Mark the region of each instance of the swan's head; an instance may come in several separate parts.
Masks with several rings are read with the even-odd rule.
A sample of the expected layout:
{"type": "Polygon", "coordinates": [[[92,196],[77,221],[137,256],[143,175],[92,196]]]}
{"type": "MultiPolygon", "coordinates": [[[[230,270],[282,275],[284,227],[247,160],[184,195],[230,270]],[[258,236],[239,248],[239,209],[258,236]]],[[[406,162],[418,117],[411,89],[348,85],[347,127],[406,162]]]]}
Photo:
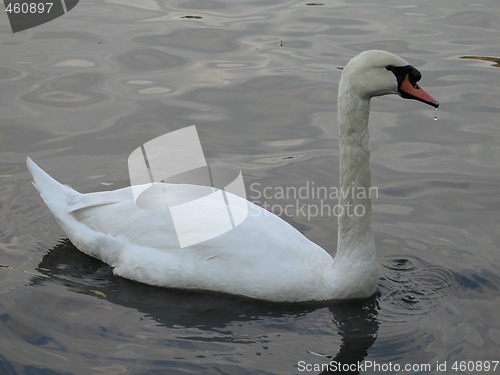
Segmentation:
{"type": "Polygon", "coordinates": [[[421,79],[421,73],[407,62],[401,58],[389,52],[376,50],[366,51],[351,59],[343,70],[341,81],[341,89],[343,84],[347,83],[352,90],[362,97],[370,97],[392,94],[397,94],[406,99],[412,99],[420,101],[435,107],[439,107],[439,102],[419,86],[417,82],[421,79]]]}

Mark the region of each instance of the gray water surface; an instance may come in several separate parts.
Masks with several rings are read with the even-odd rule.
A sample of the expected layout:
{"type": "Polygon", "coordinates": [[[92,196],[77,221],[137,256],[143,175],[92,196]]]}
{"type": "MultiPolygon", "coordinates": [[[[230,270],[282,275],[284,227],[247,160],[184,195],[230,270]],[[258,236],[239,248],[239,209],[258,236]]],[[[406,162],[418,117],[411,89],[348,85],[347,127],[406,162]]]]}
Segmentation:
{"type": "MultiPolygon", "coordinates": [[[[499,359],[500,255],[500,68],[500,8],[497,1],[421,1],[414,4],[386,0],[374,2],[192,1],[81,1],[70,13],[33,29],[12,34],[5,13],[0,20],[0,374],[328,374],[325,365],[331,362],[377,364],[385,368],[363,368],[361,373],[440,374],[436,366],[446,364],[448,373],[468,374],[495,373],[478,367],[499,359]],[[24,163],[28,155],[56,178],[82,192],[113,189],[128,185],[127,156],[143,143],[171,131],[196,124],[207,160],[214,163],[227,163],[242,171],[250,200],[269,206],[312,240],[334,254],[336,246],[336,218],[326,215],[285,214],[277,210],[298,200],[289,196],[261,196],[265,187],[338,186],[338,134],[335,123],[337,86],[341,68],[352,57],[365,49],[386,49],[403,57],[423,73],[422,86],[442,103],[438,111],[420,103],[389,97],[373,99],[370,119],[373,185],[379,190],[374,203],[374,226],[381,273],[378,294],[367,301],[300,306],[268,304],[221,295],[155,288],[115,277],[106,265],[82,254],[70,244],[33,187],[24,163]],[[466,367],[451,371],[462,360],[466,367]]],[[[298,202],[312,207],[319,201],[311,196],[298,202]]]]}

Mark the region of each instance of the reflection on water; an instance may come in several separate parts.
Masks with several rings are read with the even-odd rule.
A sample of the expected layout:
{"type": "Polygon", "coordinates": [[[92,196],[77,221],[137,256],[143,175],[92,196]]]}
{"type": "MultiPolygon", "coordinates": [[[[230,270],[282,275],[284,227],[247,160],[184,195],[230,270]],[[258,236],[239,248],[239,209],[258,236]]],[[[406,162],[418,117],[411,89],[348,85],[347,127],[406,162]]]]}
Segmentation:
{"type": "MultiPolygon", "coordinates": [[[[88,295],[106,302],[105,308],[112,309],[113,305],[125,306],[137,311],[160,326],[189,331],[189,335],[181,334],[180,338],[184,341],[195,343],[200,351],[209,349],[213,343],[225,346],[230,343],[232,350],[237,350],[238,346],[253,344],[257,341],[265,344],[268,340],[266,333],[256,336],[249,334],[242,335],[238,332],[243,326],[250,331],[255,330],[251,325],[268,325],[271,319],[274,326],[289,324],[290,320],[301,319],[319,309],[328,311],[330,324],[337,327],[341,341],[338,349],[332,349],[333,354],[322,354],[310,350],[307,358],[304,353],[304,364],[316,361],[324,366],[333,361],[344,364],[355,364],[364,360],[377,337],[378,323],[378,295],[364,301],[354,301],[341,303],[301,304],[275,304],[219,294],[170,290],[149,286],[113,276],[112,271],[107,265],[78,251],[70,242],[66,240],[57,245],[44,256],[37,269],[43,275],[31,278],[30,286],[41,287],[48,283],[57,283],[74,292],[88,295]]],[[[54,338],[31,333],[38,337],[32,345],[43,345],[54,338]]],[[[111,345],[104,337],[100,345],[111,345]]],[[[4,320],[10,320],[9,315],[5,313],[4,320]]],[[[162,358],[150,358],[152,362],[162,358]]],[[[261,349],[267,349],[268,345],[263,345],[261,349]]],[[[175,368],[180,364],[171,364],[175,368]]],[[[146,335],[138,335],[144,339],[146,335]]]]}
{"type": "MultiPolygon", "coordinates": [[[[264,351],[269,348],[269,335],[260,330],[266,327],[272,331],[277,326],[293,334],[292,321],[306,318],[318,310],[327,311],[332,327],[336,327],[341,341],[330,353],[324,351],[318,352],[312,343],[306,343],[304,357],[297,367],[317,366],[322,369],[321,374],[335,374],[340,365],[347,366],[342,373],[359,374],[355,365],[364,361],[378,337],[381,324],[392,333],[384,340],[384,361],[400,361],[406,353],[418,349],[421,343],[408,337],[417,336],[419,320],[431,313],[436,313],[436,309],[449,308],[464,290],[472,290],[481,293],[497,292],[500,278],[486,271],[463,276],[444,267],[431,265],[416,256],[406,257],[385,257],[381,263],[385,270],[380,280],[380,291],[373,297],[365,301],[337,302],[306,305],[296,304],[273,304],[226,295],[158,288],[134,282],[114,276],[109,266],[78,251],[69,241],[65,240],[56,246],[45,255],[37,268],[41,276],[31,277],[30,286],[42,287],[50,283],[60,284],[72,292],[87,295],[99,300],[101,309],[112,311],[115,306],[124,306],[140,313],[142,322],[152,320],[158,325],[180,331],[176,339],[194,346],[200,351],[211,350],[214,343],[220,346],[218,351],[237,350],[242,346],[261,344],[264,351]]],[[[30,327],[23,327],[25,338],[34,346],[44,346],[53,341],[58,346],[56,338],[32,331],[30,327]]],[[[116,337],[100,333],[103,346],[112,345],[116,337]]],[[[5,313],[2,318],[8,329],[17,329],[9,314],[5,313]]],[[[66,313],[75,317],[82,313],[81,307],[77,310],[68,304],[66,313]]],[[[127,327],[122,325],[119,330],[118,336],[129,335],[127,327]]],[[[181,358],[176,358],[167,366],[177,367],[181,365],[181,358]]],[[[136,338],[148,340],[148,333],[137,333],[136,338]]],[[[155,362],[162,358],[148,357],[148,361],[155,362]]],[[[274,342],[280,341],[278,334],[274,342]]]]}
{"type": "MultiPolygon", "coordinates": [[[[262,349],[269,347],[269,333],[258,333],[261,329],[279,326],[283,330],[293,332],[291,320],[303,319],[315,311],[327,308],[332,326],[336,325],[341,341],[331,353],[318,352],[312,343],[306,344],[308,355],[304,355],[302,366],[313,363],[326,369],[321,374],[334,374],[327,365],[333,363],[346,365],[361,362],[366,358],[377,338],[380,324],[387,324],[392,331],[389,341],[385,341],[386,350],[390,348],[390,356],[385,358],[397,362],[405,353],[418,347],[418,342],[408,340],[408,332],[414,330],[419,319],[444,304],[445,300],[455,300],[459,289],[496,288],[494,282],[500,285],[493,275],[474,275],[469,277],[458,275],[443,267],[430,266],[417,257],[397,258],[386,257],[381,263],[387,271],[381,279],[379,294],[366,301],[343,303],[305,305],[263,303],[224,295],[170,290],[148,286],[113,276],[111,269],[103,263],[81,253],[68,241],[64,241],[47,253],[37,268],[41,276],[31,276],[30,285],[40,288],[50,283],[61,285],[73,292],[90,296],[99,301],[100,311],[111,313],[116,306],[123,306],[138,311],[145,326],[150,319],[160,326],[172,328],[181,334],[174,339],[195,346],[199,351],[210,350],[213,344],[222,345],[218,350],[226,351],[229,344],[232,351],[246,345],[262,344],[262,349]]],[[[30,345],[43,348],[50,346],[62,352],[69,350],[59,342],[60,338],[50,336],[14,320],[8,312],[3,312],[2,321],[7,329],[23,336],[30,345]]],[[[113,334],[104,326],[97,322],[96,330],[103,346],[116,345],[115,339],[130,335],[125,319],[113,334]]],[[[67,304],[63,312],[54,312],[58,319],[76,318],[85,314],[85,307],[67,304]]],[[[149,340],[147,328],[145,332],[135,333],[135,340],[149,340]]],[[[183,359],[179,358],[168,365],[163,363],[166,368],[179,366],[183,359]]],[[[153,363],[162,359],[148,356],[148,361],[153,363]]],[[[96,358],[97,363],[105,358],[96,358]]],[[[79,332],[70,330],[71,335],[79,332]]],[[[277,336],[273,341],[280,341],[277,336]]]]}

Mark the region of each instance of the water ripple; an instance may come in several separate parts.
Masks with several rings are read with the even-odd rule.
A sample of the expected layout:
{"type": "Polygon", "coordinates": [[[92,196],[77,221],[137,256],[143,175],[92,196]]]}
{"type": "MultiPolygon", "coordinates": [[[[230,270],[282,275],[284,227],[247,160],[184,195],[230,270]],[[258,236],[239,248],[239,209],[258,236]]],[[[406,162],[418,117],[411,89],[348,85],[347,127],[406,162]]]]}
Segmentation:
{"type": "Polygon", "coordinates": [[[455,294],[458,286],[454,273],[450,270],[444,267],[428,265],[417,257],[385,257],[381,263],[385,269],[384,275],[381,279],[381,301],[385,304],[383,316],[386,320],[391,321],[408,322],[408,315],[422,315],[431,311],[437,306],[442,304],[442,299],[447,298],[451,295],[455,294]]]}
{"type": "Polygon", "coordinates": [[[178,30],[166,35],[154,35],[140,36],[135,38],[135,41],[148,45],[178,47],[201,52],[206,52],[217,53],[232,51],[238,49],[238,46],[234,42],[232,33],[222,29],[210,28],[198,29],[200,28],[195,28],[191,29],[178,30]]]}
{"type": "Polygon", "coordinates": [[[16,79],[21,77],[25,75],[21,71],[3,66],[0,66],[0,80],[7,80],[16,79]]]}
{"type": "Polygon", "coordinates": [[[102,74],[92,73],[78,73],[62,77],[53,78],[41,83],[39,87],[21,97],[25,101],[32,103],[45,105],[53,107],[68,107],[88,105],[98,103],[106,100],[109,96],[95,91],[91,89],[99,83],[105,78],[102,74]]]}
{"type": "Polygon", "coordinates": [[[184,59],[177,56],[153,49],[132,49],[114,58],[117,62],[126,67],[135,71],[163,70],[163,71],[177,67],[185,63],[184,59]]]}

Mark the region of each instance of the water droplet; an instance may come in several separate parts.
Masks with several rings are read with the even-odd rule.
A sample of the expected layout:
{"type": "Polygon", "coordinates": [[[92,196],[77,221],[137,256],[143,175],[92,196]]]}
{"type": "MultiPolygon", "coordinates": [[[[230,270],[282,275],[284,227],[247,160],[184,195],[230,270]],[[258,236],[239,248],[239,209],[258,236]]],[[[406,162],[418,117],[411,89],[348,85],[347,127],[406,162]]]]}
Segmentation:
{"type": "Polygon", "coordinates": [[[438,121],[438,117],[436,116],[434,116],[433,120],[436,121],[438,121]]]}
{"type": "Polygon", "coordinates": [[[402,299],[405,303],[414,304],[418,302],[414,295],[411,294],[404,296],[402,299]]]}

